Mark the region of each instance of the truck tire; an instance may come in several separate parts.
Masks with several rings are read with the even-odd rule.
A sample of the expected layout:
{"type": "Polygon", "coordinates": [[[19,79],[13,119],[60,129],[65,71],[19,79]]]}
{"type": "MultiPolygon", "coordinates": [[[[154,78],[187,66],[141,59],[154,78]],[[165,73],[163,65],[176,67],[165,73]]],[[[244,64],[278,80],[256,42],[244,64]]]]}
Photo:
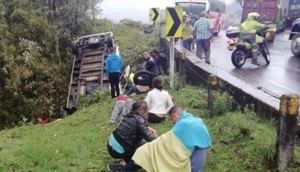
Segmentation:
{"type": "Polygon", "coordinates": [[[291,45],[291,50],[294,56],[296,57],[300,57],[300,46],[296,44],[300,44],[300,34],[295,34],[297,35],[294,35],[291,45]]]}

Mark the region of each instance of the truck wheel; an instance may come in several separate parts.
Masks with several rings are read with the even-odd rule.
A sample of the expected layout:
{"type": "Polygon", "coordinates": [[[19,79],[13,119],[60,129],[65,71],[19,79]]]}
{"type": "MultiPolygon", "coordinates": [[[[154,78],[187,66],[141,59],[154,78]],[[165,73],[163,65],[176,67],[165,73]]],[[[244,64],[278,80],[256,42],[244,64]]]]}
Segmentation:
{"type": "Polygon", "coordinates": [[[293,38],[291,45],[291,50],[294,56],[296,57],[300,57],[300,34],[296,34],[293,38]]]}

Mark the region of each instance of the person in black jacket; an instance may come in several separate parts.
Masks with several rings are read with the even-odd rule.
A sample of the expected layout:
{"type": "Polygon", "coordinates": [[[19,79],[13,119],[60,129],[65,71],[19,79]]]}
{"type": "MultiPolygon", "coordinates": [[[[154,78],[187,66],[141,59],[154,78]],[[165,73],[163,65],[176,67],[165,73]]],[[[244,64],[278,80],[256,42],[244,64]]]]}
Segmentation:
{"type": "Polygon", "coordinates": [[[145,71],[146,70],[150,72],[155,75],[159,74],[158,73],[158,67],[155,60],[150,54],[150,53],[146,51],[147,52],[144,52],[145,67],[145,71]]]}
{"type": "Polygon", "coordinates": [[[108,164],[107,169],[112,172],[121,171],[137,171],[140,167],[134,164],[134,163],[131,159],[136,150],[141,144],[143,139],[149,142],[155,139],[157,135],[155,130],[149,127],[147,121],[147,109],[148,111],[147,102],[140,100],[133,104],[132,109],[130,113],[126,115],[120,124],[113,132],[109,137],[107,147],[108,151],[113,158],[122,159],[127,163],[123,164],[118,163],[112,164],[108,164]]]}

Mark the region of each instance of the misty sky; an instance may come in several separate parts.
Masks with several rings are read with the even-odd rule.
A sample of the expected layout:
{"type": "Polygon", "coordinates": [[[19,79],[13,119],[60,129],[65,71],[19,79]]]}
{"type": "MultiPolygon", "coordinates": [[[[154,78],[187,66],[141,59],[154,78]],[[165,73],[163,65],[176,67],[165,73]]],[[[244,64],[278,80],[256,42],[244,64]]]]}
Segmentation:
{"type": "MultiPolygon", "coordinates": [[[[118,21],[122,19],[127,18],[131,19],[145,22],[149,22],[149,9],[153,7],[157,7],[164,8],[167,6],[174,6],[174,0],[104,0],[101,5],[101,9],[103,10],[103,17],[105,17],[114,21],[118,21]]],[[[235,0],[233,0],[226,0],[224,1],[231,2],[235,0]]]]}

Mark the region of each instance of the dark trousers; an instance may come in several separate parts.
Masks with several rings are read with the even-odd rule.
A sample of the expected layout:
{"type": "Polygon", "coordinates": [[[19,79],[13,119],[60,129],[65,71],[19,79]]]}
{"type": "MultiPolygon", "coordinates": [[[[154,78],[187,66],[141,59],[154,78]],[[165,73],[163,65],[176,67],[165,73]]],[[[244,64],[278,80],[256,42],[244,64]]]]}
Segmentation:
{"type": "Polygon", "coordinates": [[[125,164],[127,165],[123,166],[123,170],[126,171],[136,171],[141,168],[142,167],[140,167],[134,163],[135,162],[131,159],[133,155],[136,150],[137,149],[125,149],[125,152],[122,154],[119,153],[113,150],[113,149],[108,143],[107,146],[108,151],[113,158],[122,159],[127,163],[125,164]]]}
{"type": "Polygon", "coordinates": [[[120,81],[120,73],[116,72],[112,73],[109,73],[109,80],[111,88],[111,96],[112,98],[117,97],[120,95],[119,83],[120,81]]]}
{"type": "Polygon", "coordinates": [[[165,117],[161,118],[163,117],[160,117],[153,113],[148,113],[148,122],[151,123],[160,123],[165,120],[165,117]]]}
{"type": "Polygon", "coordinates": [[[200,58],[202,58],[203,51],[205,55],[205,61],[210,61],[210,50],[211,40],[209,39],[197,39],[197,43],[196,41],[197,46],[196,55],[200,58]]]}
{"type": "Polygon", "coordinates": [[[194,39],[189,38],[191,39],[184,39],[183,42],[183,47],[191,51],[192,47],[191,48],[193,40],[194,39]]]}
{"type": "Polygon", "coordinates": [[[261,52],[263,56],[263,57],[267,58],[267,52],[265,50],[266,43],[264,42],[260,43],[258,43],[259,49],[261,52]]]}

